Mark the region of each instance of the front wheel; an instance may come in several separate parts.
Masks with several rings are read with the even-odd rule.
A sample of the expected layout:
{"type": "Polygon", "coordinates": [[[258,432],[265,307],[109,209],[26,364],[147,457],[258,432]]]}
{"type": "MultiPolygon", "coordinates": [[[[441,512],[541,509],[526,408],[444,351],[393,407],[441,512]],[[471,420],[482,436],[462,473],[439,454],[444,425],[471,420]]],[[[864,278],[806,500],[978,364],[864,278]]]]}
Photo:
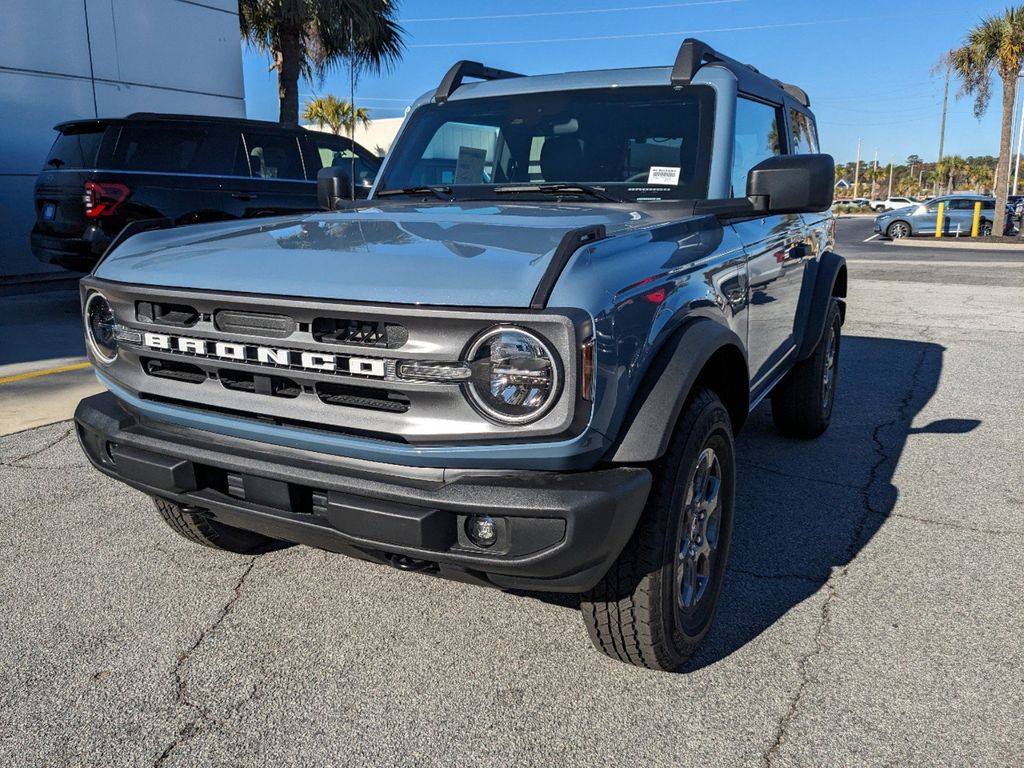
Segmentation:
{"type": "Polygon", "coordinates": [[[291,546],[290,543],[270,538],[257,533],[229,526],[210,518],[203,509],[181,505],[165,499],[154,497],[154,502],[159,513],[166,524],[179,535],[193,542],[212,548],[245,555],[256,555],[291,546]]]}
{"type": "Polygon", "coordinates": [[[911,236],[911,230],[908,223],[901,221],[896,221],[889,225],[886,231],[887,236],[893,240],[905,238],[911,236]]]}
{"type": "Polygon", "coordinates": [[[729,415],[719,398],[711,391],[702,389],[690,396],[666,454],[654,470],[654,484],[645,509],[632,538],[599,584],[582,598],[581,609],[590,640],[600,651],[615,659],[638,666],[665,671],[676,671],[695,651],[711,626],[719,598],[733,525],[735,481],[735,455],[729,415]]]}
{"type": "Polygon", "coordinates": [[[979,228],[979,235],[983,237],[990,237],[993,233],[993,223],[988,221],[981,221],[979,228]]]}

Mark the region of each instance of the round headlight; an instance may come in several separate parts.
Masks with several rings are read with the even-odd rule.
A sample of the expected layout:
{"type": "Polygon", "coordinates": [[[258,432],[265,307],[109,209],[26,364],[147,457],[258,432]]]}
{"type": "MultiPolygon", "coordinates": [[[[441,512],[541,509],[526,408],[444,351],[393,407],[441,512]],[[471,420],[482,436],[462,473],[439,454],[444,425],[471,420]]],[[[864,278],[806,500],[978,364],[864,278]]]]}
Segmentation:
{"type": "Polygon", "coordinates": [[[104,296],[98,293],[93,293],[86,301],[84,315],[87,337],[95,355],[104,363],[112,363],[117,355],[116,323],[112,308],[104,296]]]}
{"type": "Polygon", "coordinates": [[[541,338],[524,330],[505,327],[487,331],[475,340],[469,351],[468,360],[472,375],[466,386],[472,403],[488,418],[501,424],[521,424],[536,420],[546,413],[557,399],[559,383],[558,370],[555,355],[541,338]]]}

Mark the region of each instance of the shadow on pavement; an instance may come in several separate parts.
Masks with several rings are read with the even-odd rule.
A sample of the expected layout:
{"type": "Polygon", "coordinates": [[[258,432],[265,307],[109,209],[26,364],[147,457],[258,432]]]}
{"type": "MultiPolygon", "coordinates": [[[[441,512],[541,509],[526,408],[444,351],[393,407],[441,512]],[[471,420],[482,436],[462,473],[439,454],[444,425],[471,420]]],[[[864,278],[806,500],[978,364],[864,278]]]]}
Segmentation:
{"type": "Polygon", "coordinates": [[[85,352],[78,289],[71,289],[22,294],[3,298],[4,312],[0,318],[0,366],[84,356],[85,352]]]}
{"type": "MultiPolygon", "coordinates": [[[[839,393],[831,427],[825,435],[809,442],[779,437],[771,420],[770,403],[755,409],[737,442],[738,459],[736,516],[728,569],[715,624],[702,646],[687,668],[691,671],[720,661],[750,642],[799,604],[819,591],[835,569],[843,569],[883,525],[899,495],[891,479],[909,435],[929,433],[952,435],[968,433],[982,423],[977,419],[965,417],[942,419],[914,429],[911,421],[937,391],[945,348],[933,343],[897,339],[848,336],[843,339],[839,393]]],[[[532,593],[528,596],[572,609],[579,606],[579,596],[532,593]]]]}

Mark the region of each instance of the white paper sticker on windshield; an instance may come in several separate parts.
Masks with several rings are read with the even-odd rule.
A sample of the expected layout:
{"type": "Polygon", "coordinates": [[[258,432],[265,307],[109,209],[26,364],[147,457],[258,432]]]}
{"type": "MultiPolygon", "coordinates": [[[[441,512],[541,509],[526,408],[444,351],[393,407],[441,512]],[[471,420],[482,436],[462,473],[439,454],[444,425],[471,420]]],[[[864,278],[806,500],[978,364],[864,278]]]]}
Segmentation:
{"type": "Polygon", "coordinates": [[[648,184],[663,184],[678,185],[680,176],[680,167],[651,166],[649,171],[648,184]]]}

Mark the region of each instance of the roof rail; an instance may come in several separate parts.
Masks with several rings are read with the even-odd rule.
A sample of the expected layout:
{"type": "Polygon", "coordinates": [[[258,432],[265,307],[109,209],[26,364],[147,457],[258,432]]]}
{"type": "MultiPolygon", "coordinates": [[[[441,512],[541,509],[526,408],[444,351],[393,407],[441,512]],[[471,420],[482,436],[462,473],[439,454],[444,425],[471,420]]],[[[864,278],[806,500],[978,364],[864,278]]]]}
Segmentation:
{"type": "Polygon", "coordinates": [[[810,101],[806,92],[798,86],[791,84],[777,81],[784,91],[805,107],[810,107],[810,101]]]}
{"type": "MultiPolygon", "coordinates": [[[[702,41],[687,37],[681,45],[671,73],[671,81],[673,85],[688,85],[702,66],[708,63],[722,63],[738,75],[745,72],[763,76],[759,70],[751,65],[742,63],[715,50],[702,41]]],[[[772,82],[791,96],[805,106],[809,106],[809,100],[805,92],[796,86],[765,78],[767,82],[772,82]]]]}
{"type": "Polygon", "coordinates": [[[673,85],[686,85],[690,83],[697,72],[703,64],[723,60],[719,54],[707,44],[693,38],[686,38],[678,51],[671,75],[671,81],[673,85]]]}
{"type": "Polygon", "coordinates": [[[466,77],[489,81],[524,76],[518,73],[493,68],[474,61],[463,60],[458,62],[449,69],[436,90],[434,97],[435,103],[443,103],[448,100],[454,91],[459,88],[466,77]]]}

